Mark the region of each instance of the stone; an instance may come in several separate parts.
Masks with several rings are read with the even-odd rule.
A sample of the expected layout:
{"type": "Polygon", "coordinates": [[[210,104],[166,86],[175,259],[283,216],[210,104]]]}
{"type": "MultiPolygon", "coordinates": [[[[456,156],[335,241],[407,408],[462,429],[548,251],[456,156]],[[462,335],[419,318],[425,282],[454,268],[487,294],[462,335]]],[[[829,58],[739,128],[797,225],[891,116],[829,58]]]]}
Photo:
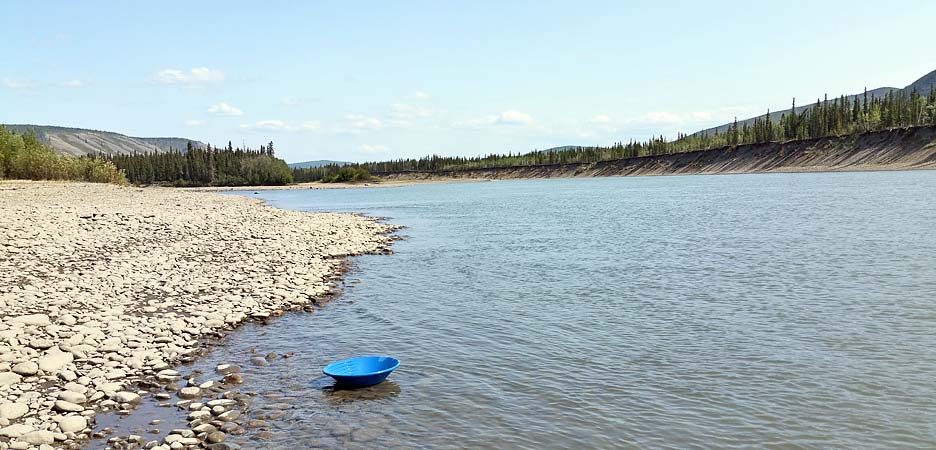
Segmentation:
{"type": "Polygon", "coordinates": [[[67,401],[61,400],[56,400],[54,403],[54,408],[59,411],[66,412],[81,412],[85,408],[80,405],[72,403],[67,401]]]}
{"type": "MultiPolygon", "coordinates": [[[[51,373],[58,372],[74,360],[74,356],[72,353],[64,352],[51,352],[38,359],[38,367],[45,372],[51,373]]],[[[74,377],[74,373],[70,373],[62,378],[74,377]]]]}
{"type": "Polygon", "coordinates": [[[198,398],[201,392],[200,388],[196,387],[186,387],[178,390],[178,397],[185,399],[191,399],[198,398]]]}
{"type": "Polygon", "coordinates": [[[73,326],[77,323],[77,319],[73,316],[69,314],[66,314],[59,317],[59,323],[63,325],[69,326],[73,326]]]}
{"type": "Polygon", "coordinates": [[[97,389],[104,392],[109,393],[114,393],[119,391],[123,386],[119,383],[102,383],[97,385],[97,389]]]}
{"type": "Polygon", "coordinates": [[[76,404],[82,404],[87,402],[87,397],[83,394],[66,390],[59,393],[58,395],[58,399],[68,402],[76,404]]]}
{"type": "Polygon", "coordinates": [[[10,323],[21,323],[26,325],[39,326],[44,326],[51,325],[51,321],[48,315],[44,314],[32,314],[9,318],[10,323]]]}
{"type": "Polygon", "coordinates": [[[19,403],[9,403],[5,404],[0,404],[0,418],[9,419],[16,419],[25,415],[29,411],[29,407],[27,404],[19,403]]]}
{"type": "Polygon", "coordinates": [[[198,410],[200,411],[193,411],[189,413],[187,417],[189,421],[193,421],[205,419],[210,419],[211,415],[210,411],[204,411],[198,410]]]}
{"type": "Polygon", "coordinates": [[[232,422],[240,416],[240,412],[236,410],[231,410],[217,416],[218,419],[227,422],[232,422]]]}
{"type": "Polygon", "coordinates": [[[122,369],[115,369],[110,371],[105,374],[105,378],[109,380],[121,379],[126,377],[127,375],[126,371],[122,369]]]}
{"type": "Polygon", "coordinates": [[[120,403],[124,403],[135,404],[140,402],[141,398],[138,394],[125,391],[115,393],[112,397],[113,400],[120,403]]]}
{"type": "Polygon", "coordinates": [[[47,444],[53,444],[55,441],[53,433],[51,431],[43,430],[39,430],[37,431],[33,431],[22,435],[19,439],[33,445],[47,444]]]}
{"type": "Polygon", "coordinates": [[[213,444],[222,442],[226,439],[226,435],[219,431],[213,431],[215,432],[208,433],[205,439],[209,444],[213,444]]]}
{"type": "Polygon", "coordinates": [[[204,423],[199,425],[192,428],[193,431],[197,433],[210,433],[218,430],[215,426],[208,423],[204,423]]]}
{"type": "Polygon", "coordinates": [[[16,374],[24,376],[33,376],[38,372],[39,368],[38,364],[34,362],[30,361],[26,361],[20,363],[13,366],[12,371],[16,374]]]}
{"type": "Polygon", "coordinates": [[[76,433],[82,431],[88,427],[87,418],[80,416],[66,416],[59,421],[59,427],[63,433],[76,433]]]}
{"type": "Polygon", "coordinates": [[[54,346],[53,341],[43,338],[37,338],[29,342],[29,346],[33,348],[41,350],[45,350],[50,348],[54,346]]]}
{"type": "Polygon", "coordinates": [[[227,364],[220,364],[215,368],[216,373],[223,375],[228,375],[226,374],[240,372],[240,367],[235,365],[227,364]]]}
{"type": "Polygon", "coordinates": [[[156,374],[157,379],[165,381],[171,381],[179,378],[180,376],[179,372],[169,369],[164,370],[160,371],[156,374]]]}
{"type": "Polygon", "coordinates": [[[20,375],[10,372],[0,372],[0,387],[10,386],[16,384],[20,382],[22,378],[20,375]]]}
{"type": "Polygon", "coordinates": [[[21,436],[34,430],[32,427],[24,424],[13,424],[0,429],[0,436],[8,437],[13,438],[18,438],[21,436]]]}

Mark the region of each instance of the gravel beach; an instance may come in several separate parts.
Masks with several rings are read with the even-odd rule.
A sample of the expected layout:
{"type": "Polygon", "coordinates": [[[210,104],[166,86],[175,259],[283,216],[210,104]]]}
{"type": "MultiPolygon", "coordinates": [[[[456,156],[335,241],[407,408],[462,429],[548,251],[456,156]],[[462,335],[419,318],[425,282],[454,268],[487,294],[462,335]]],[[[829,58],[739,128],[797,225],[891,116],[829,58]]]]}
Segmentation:
{"type": "Polygon", "coordinates": [[[238,383],[237,367],[218,367],[215,381],[187,386],[172,367],[195,358],[209,340],[248,320],[262,320],[288,310],[306,307],[332,290],[334,279],[341,274],[345,256],[387,251],[393,227],[359,215],[284,211],[263,204],[256,199],[166,188],[138,188],[96,184],[40,182],[1,182],[0,187],[0,449],[80,448],[90,435],[97,414],[107,411],[130,412],[143,395],[151,394],[186,403],[193,430],[181,430],[145,447],[159,449],[195,447],[224,448],[223,423],[237,422],[237,399],[220,398],[199,403],[199,398],[213,396],[238,383]]]}

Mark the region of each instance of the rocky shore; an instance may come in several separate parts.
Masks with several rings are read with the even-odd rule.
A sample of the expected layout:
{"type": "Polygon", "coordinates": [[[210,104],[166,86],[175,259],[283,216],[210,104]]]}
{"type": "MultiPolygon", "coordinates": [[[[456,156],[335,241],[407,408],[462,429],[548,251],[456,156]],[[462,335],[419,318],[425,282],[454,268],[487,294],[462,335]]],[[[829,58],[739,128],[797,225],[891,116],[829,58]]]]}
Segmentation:
{"type": "Polygon", "coordinates": [[[80,448],[90,438],[97,414],[110,411],[127,414],[148,394],[186,409],[191,429],[175,430],[163,438],[149,441],[137,435],[110,441],[114,447],[141,447],[159,449],[224,448],[225,431],[237,431],[242,399],[231,389],[241,382],[237,367],[218,366],[212,379],[182,379],[172,366],[193,360],[209,341],[247,321],[266,319],[292,309],[307,308],[329,292],[348,255],[387,251],[392,227],[358,215],[282,211],[248,198],[164,188],[134,188],[95,184],[65,183],[1,182],[0,187],[0,449],[80,448]]]}

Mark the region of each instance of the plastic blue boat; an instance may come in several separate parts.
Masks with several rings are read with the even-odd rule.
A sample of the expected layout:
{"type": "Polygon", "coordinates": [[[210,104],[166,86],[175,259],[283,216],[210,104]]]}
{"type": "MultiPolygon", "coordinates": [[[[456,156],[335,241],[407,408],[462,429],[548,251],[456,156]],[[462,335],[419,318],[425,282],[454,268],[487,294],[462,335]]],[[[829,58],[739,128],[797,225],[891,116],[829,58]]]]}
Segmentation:
{"type": "Polygon", "coordinates": [[[364,356],[355,357],[331,363],[323,369],[323,373],[335,379],[338,384],[349,386],[368,386],[380,383],[394,370],[400,366],[400,362],[395,358],[387,356],[364,356]]]}

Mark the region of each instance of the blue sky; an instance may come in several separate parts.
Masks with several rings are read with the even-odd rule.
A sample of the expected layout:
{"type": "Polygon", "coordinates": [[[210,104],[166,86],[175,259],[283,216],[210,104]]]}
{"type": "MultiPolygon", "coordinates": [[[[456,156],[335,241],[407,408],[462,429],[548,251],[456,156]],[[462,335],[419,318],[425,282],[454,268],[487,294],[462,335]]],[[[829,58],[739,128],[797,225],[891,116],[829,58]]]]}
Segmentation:
{"type": "Polygon", "coordinates": [[[375,160],[431,154],[472,155],[568,145],[593,145],[686,132],[788,106],[794,96],[807,103],[822,95],[860,92],[864,87],[905,86],[936,67],[936,1],[721,2],[613,1],[606,2],[488,1],[182,2],[10,1],[2,5],[0,85],[0,123],[35,123],[108,130],[136,136],[180,136],[220,144],[232,141],[256,147],[273,139],[279,155],[289,162],[316,159],[375,160]]]}

